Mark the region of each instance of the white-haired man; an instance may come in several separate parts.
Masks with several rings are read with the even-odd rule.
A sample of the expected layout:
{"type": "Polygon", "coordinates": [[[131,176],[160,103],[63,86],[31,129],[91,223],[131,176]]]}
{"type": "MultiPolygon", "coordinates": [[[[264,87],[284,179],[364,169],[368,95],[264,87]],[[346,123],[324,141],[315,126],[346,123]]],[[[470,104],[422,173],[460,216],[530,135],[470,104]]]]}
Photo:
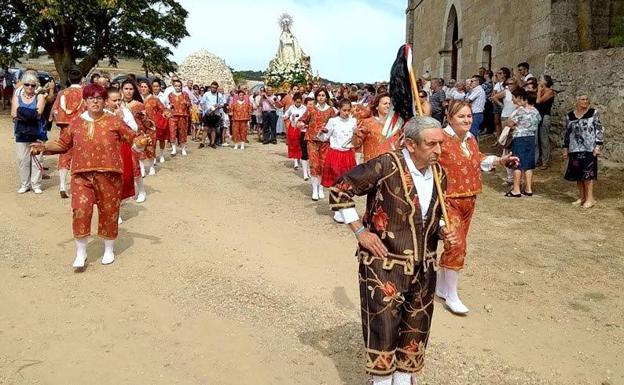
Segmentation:
{"type": "Polygon", "coordinates": [[[452,244],[458,241],[455,233],[444,228],[441,217],[441,201],[434,187],[433,170],[434,166],[445,185],[443,171],[437,163],[441,152],[443,133],[440,123],[432,117],[419,117],[408,120],[404,129],[405,139],[403,149],[380,156],[360,165],[343,175],[331,189],[330,206],[335,212],[339,209],[358,240],[359,277],[362,321],[366,354],[366,370],[375,385],[411,385],[416,383],[415,376],[422,368],[432,318],[437,264],[436,252],[438,240],[443,237],[452,244]],[[365,216],[360,220],[354,206],[354,195],[368,195],[365,216]]]}

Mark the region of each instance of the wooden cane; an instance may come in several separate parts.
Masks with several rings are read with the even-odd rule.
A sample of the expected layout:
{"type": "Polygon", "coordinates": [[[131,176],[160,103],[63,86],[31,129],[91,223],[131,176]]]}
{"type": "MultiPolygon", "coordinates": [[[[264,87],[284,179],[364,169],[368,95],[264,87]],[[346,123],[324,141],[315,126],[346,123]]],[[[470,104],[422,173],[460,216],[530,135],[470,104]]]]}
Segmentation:
{"type": "MultiPolygon", "coordinates": [[[[449,220],[445,200],[445,196],[441,185],[440,176],[435,165],[432,169],[434,182],[438,196],[441,198],[441,205],[442,215],[446,225],[449,230],[451,225],[449,220]]],[[[423,116],[422,103],[421,101],[417,84],[414,74],[414,70],[408,71],[412,90],[418,113],[419,116],[423,116]]],[[[407,65],[412,65],[411,63],[407,63],[407,65]]]]}

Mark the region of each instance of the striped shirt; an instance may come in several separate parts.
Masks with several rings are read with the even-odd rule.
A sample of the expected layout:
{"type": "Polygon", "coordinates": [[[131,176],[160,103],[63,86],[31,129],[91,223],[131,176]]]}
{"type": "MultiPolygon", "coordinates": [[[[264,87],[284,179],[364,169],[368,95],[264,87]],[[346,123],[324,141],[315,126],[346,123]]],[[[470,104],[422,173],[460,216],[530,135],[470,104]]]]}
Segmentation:
{"type": "Polygon", "coordinates": [[[472,113],[475,114],[479,113],[483,113],[486,101],[486,95],[484,90],[481,85],[479,85],[472,89],[468,95],[466,96],[466,100],[472,101],[472,113]]]}

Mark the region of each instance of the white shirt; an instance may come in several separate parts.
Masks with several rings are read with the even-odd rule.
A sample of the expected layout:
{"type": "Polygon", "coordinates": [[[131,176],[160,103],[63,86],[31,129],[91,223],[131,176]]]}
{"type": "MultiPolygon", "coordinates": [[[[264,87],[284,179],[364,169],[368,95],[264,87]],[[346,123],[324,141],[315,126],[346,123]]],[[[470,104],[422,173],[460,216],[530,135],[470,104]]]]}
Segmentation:
{"type": "Polygon", "coordinates": [[[402,149],[403,154],[409,171],[412,177],[419,201],[422,219],[424,220],[428,211],[432,196],[434,184],[433,178],[433,174],[431,166],[427,168],[424,175],[418,170],[413,162],[407,149],[402,149]]]}
{"type": "Polygon", "coordinates": [[[329,119],[325,127],[329,131],[322,135],[324,139],[329,138],[330,148],[339,151],[349,151],[352,147],[351,140],[357,124],[357,120],[352,117],[345,119],[338,116],[329,119]]]}
{"type": "MultiPolygon", "coordinates": [[[[492,155],[484,157],[480,164],[481,170],[488,172],[494,168],[494,163],[498,157],[492,155]]],[[[467,143],[468,141],[473,135],[468,131],[464,137],[460,145],[462,150],[466,156],[471,156],[471,152],[468,148],[467,143]]],[[[453,129],[449,125],[444,128],[445,133],[453,137],[457,135],[453,129]]]]}
{"type": "Polygon", "coordinates": [[[303,115],[306,112],[307,108],[303,103],[300,107],[296,107],[293,103],[284,114],[284,117],[288,118],[293,126],[295,126],[298,121],[303,115]]]}
{"type": "Polygon", "coordinates": [[[170,105],[169,100],[167,95],[166,95],[161,91],[159,94],[155,95],[161,101],[165,107],[165,108],[169,108],[170,105]]]}
{"type": "MultiPolygon", "coordinates": [[[[430,205],[434,186],[432,167],[430,165],[423,175],[415,166],[407,150],[403,149],[402,151],[409,171],[412,177],[419,201],[421,212],[421,216],[423,220],[425,219],[430,205]]],[[[340,210],[346,224],[347,224],[357,221],[359,217],[355,208],[349,208],[340,210]]],[[[443,225],[443,221],[440,221],[440,225],[443,225]]]]}
{"type": "MultiPolygon", "coordinates": [[[[123,117],[122,119],[133,131],[138,132],[138,125],[131,111],[126,107],[122,105],[122,106],[119,107],[123,113],[123,117]]],[[[86,111],[82,114],[83,118],[88,121],[92,121],[92,120],[86,111]]],[[[114,115],[114,113],[108,109],[104,109],[105,113],[109,113],[114,115]]]]}
{"type": "Polygon", "coordinates": [[[530,74],[528,74],[521,79],[525,82],[529,79],[535,76],[533,76],[533,75],[529,73],[530,74]]]}
{"type": "Polygon", "coordinates": [[[457,88],[453,87],[453,88],[449,90],[446,94],[447,99],[463,100],[465,97],[465,93],[458,90],[457,88]]]}
{"type": "Polygon", "coordinates": [[[167,87],[166,88],[164,91],[164,97],[168,99],[169,94],[175,91],[175,89],[173,85],[171,85],[167,87]]]}
{"type": "Polygon", "coordinates": [[[505,88],[505,96],[503,100],[503,108],[501,113],[501,117],[504,118],[508,118],[513,112],[516,108],[515,104],[513,102],[513,96],[511,92],[508,88],[505,88]]]}

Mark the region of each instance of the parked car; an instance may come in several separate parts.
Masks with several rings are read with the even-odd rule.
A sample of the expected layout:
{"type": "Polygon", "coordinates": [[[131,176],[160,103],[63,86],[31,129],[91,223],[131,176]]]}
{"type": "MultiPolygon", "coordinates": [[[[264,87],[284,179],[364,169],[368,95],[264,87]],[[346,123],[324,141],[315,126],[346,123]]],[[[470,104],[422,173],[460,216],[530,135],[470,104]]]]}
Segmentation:
{"type": "MultiPolygon", "coordinates": [[[[111,83],[116,83],[120,84],[126,80],[127,79],[127,75],[125,74],[121,74],[116,76],[111,80],[111,83]]],[[[137,81],[138,82],[146,80],[150,82],[151,83],[154,79],[158,78],[153,76],[149,77],[146,77],[141,75],[137,75],[136,77],[137,81]]],[[[160,78],[161,87],[165,88],[166,87],[164,81],[160,78]]]]}

